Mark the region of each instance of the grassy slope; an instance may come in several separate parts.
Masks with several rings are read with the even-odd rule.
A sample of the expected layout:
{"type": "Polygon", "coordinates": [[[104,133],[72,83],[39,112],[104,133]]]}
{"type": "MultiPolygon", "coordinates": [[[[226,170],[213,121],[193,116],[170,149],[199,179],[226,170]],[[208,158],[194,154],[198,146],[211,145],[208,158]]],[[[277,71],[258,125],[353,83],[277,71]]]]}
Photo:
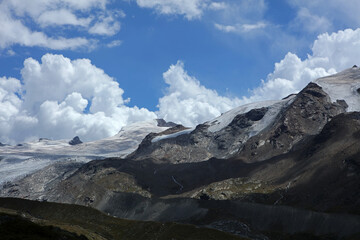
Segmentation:
{"type": "Polygon", "coordinates": [[[24,240],[45,240],[49,239],[56,240],[87,240],[86,236],[79,236],[75,234],[68,232],[52,226],[43,226],[34,223],[24,218],[17,216],[13,214],[0,213],[0,235],[2,240],[17,240],[15,239],[24,240]]]}
{"type": "Polygon", "coordinates": [[[221,239],[225,240],[229,239],[243,239],[241,238],[212,229],[200,228],[190,225],[186,225],[174,223],[167,223],[147,222],[124,220],[112,217],[93,209],[81,206],[73,205],[31,201],[19,199],[4,198],[0,198],[0,212],[5,212],[9,215],[9,212],[16,213],[41,225],[48,225],[55,226],[67,231],[80,235],[84,235],[89,239],[150,239],[207,239],[221,239]]]}

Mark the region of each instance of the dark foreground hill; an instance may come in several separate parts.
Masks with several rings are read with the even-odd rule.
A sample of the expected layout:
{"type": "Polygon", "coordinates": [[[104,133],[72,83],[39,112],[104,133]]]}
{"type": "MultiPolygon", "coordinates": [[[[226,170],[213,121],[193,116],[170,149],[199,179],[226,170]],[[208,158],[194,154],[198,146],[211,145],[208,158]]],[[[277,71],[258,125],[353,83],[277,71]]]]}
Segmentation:
{"type": "Polygon", "coordinates": [[[62,240],[111,239],[126,239],[130,240],[149,239],[147,240],[157,239],[161,240],[170,239],[222,239],[226,240],[235,239],[241,240],[242,238],[212,229],[204,228],[199,228],[194,226],[174,223],[162,223],[138,221],[124,220],[112,217],[91,208],[74,205],[32,201],[26,200],[6,198],[0,198],[0,234],[0,239],[43,239],[62,240]]]}

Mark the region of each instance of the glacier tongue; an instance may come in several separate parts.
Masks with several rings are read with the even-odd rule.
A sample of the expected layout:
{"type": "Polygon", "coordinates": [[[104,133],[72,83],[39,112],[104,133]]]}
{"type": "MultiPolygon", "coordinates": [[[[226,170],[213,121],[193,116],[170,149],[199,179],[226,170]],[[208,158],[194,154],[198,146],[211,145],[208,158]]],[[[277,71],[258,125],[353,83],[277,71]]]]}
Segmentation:
{"type": "Polygon", "coordinates": [[[336,100],[345,100],[348,105],[347,111],[349,112],[356,111],[360,111],[360,68],[356,67],[352,67],[354,68],[347,69],[337,74],[326,77],[320,78],[314,81],[317,84],[322,87],[325,92],[330,96],[332,102],[336,102],[336,100]]]}
{"type": "Polygon", "coordinates": [[[4,146],[0,147],[0,184],[20,178],[57,162],[81,162],[85,163],[95,159],[100,159],[110,157],[124,157],[134,151],[138,146],[144,137],[151,132],[157,133],[167,129],[170,127],[159,127],[157,120],[139,122],[129,125],[121,129],[119,133],[112,137],[95,141],[74,145],[68,145],[69,140],[56,140],[42,139],[38,141],[25,143],[18,146],[4,146]]]}

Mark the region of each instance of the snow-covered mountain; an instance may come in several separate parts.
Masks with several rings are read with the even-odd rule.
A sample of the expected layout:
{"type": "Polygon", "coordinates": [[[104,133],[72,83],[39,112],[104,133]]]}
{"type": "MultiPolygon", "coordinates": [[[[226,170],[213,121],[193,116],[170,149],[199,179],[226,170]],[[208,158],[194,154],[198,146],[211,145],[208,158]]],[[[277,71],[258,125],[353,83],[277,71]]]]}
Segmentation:
{"type": "Polygon", "coordinates": [[[151,121],[138,122],[122,128],[115,136],[95,141],[74,145],[69,145],[70,139],[64,140],[57,140],[41,139],[37,141],[20,144],[16,146],[4,146],[0,147],[0,184],[14,180],[44,168],[52,164],[61,162],[68,163],[85,163],[97,159],[103,159],[109,157],[124,157],[134,151],[145,136],[152,132],[156,133],[161,132],[169,128],[163,124],[161,126],[162,121],[158,120],[149,120],[151,121]]]}
{"type": "Polygon", "coordinates": [[[345,70],[337,74],[315,80],[314,82],[323,88],[323,89],[330,97],[333,102],[335,102],[338,100],[344,100],[348,106],[347,110],[348,112],[355,111],[360,111],[360,68],[356,66],[345,70]]]}

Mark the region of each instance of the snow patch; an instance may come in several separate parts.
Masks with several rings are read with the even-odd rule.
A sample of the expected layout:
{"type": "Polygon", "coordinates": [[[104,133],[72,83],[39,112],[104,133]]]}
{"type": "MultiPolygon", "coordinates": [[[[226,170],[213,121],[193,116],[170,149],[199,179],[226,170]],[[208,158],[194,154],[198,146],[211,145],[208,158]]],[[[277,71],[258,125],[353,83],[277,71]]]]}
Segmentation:
{"type": "Polygon", "coordinates": [[[324,91],[329,95],[332,102],[336,102],[336,100],[345,100],[348,105],[347,112],[356,111],[360,111],[360,95],[358,91],[360,87],[360,69],[357,67],[352,67],[354,68],[347,69],[337,74],[315,80],[314,82],[323,88],[324,91]]]}
{"type": "Polygon", "coordinates": [[[154,143],[165,139],[174,138],[181,135],[186,134],[188,134],[192,132],[195,128],[192,128],[184,130],[178,132],[166,135],[164,135],[158,136],[151,140],[153,141],[150,141],[154,143]]]}

